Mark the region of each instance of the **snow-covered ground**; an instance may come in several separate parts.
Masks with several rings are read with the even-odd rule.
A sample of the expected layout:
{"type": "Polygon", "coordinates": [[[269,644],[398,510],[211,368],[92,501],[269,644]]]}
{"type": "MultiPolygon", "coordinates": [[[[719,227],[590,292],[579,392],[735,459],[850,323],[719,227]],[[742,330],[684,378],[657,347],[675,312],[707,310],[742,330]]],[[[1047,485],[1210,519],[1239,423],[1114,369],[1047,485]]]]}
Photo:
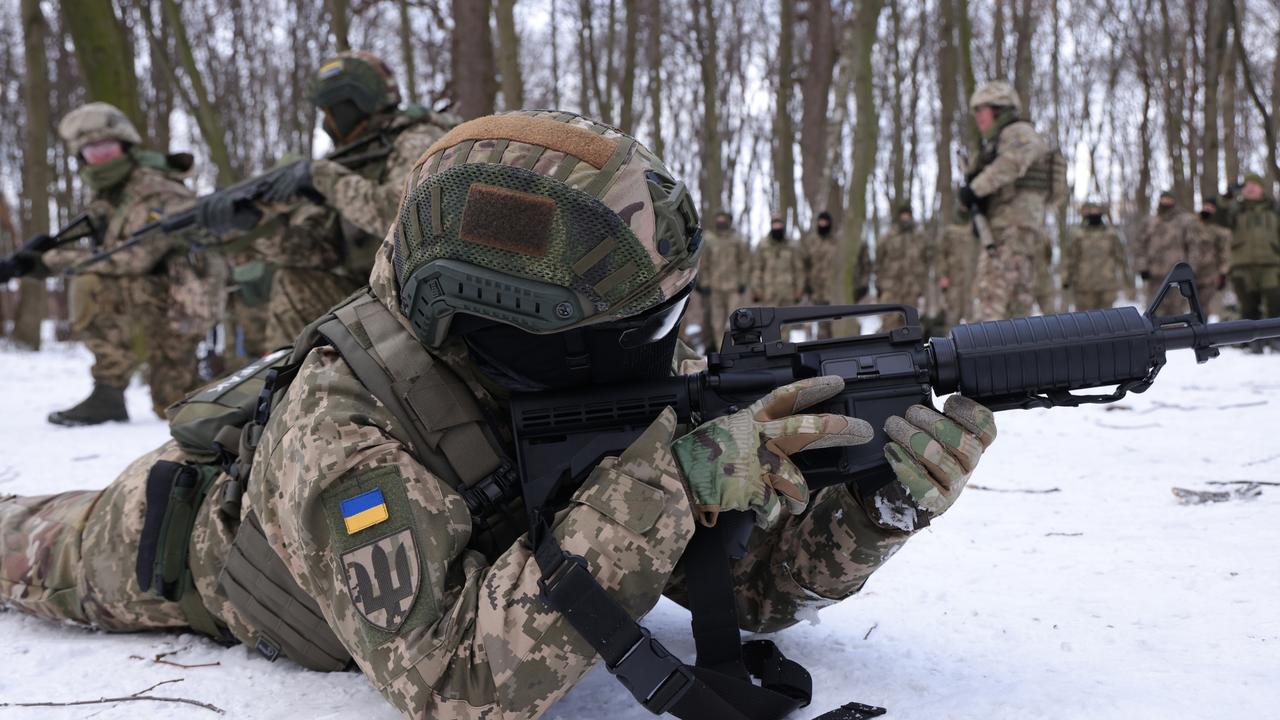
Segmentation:
{"type": "MultiPolygon", "coordinates": [[[[891,718],[1276,718],[1280,711],[1280,487],[1267,486],[1258,499],[1192,506],[1176,504],[1169,488],[1224,489],[1207,483],[1216,480],[1280,481],[1280,355],[1252,356],[1228,349],[1219,360],[1197,367],[1190,353],[1177,353],[1152,390],[1115,406],[1005,413],[1000,416],[1000,437],[972,482],[998,490],[1059,490],[1037,494],[971,489],[951,512],[907,545],[856,597],[775,638],[787,653],[814,671],[815,703],[796,717],[811,718],[851,699],[888,706],[891,718]]],[[[234,718],[392,718],[396,715],[358,673],[320,674],[265,660],[243,647],[224,649],[192,635],[107,635],[6,613],[0,614],[0,702],[63,701],[130,695],[163,680],[185,679],[153,692],[216,704],[234,718]],[[182,668],[153,662],[155,655],[174,651],[166,661],[211,667],[182,668]]],[[[46,413],[79,400],[89,389],[86,352],[60,344],[38,355],[0,350],[0,493],[38,494],[105,486],[129,459],[163,441],[166,427],[151,415],[145,389],[135,385],[128,394],[133,423],[90,429],[58,429],[44,423],[46,413]]],[[[548,714],[550,718],[650,718],[599,668],[548,714]]],[[[0,708],[0,718],[128,718],[213,717],[212,713],[182,705],[133,702],[68,708],[0,708]]],[[[685,612],[665,600],[645,621],[673,650],[691,654],[685,612]]]]}

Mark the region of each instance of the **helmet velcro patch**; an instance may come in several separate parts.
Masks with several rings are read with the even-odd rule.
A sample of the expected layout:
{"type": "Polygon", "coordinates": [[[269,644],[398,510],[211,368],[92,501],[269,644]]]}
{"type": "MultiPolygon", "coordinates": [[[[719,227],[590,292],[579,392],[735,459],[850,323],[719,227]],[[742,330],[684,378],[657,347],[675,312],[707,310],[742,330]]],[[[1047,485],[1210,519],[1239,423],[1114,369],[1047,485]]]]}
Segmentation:
{"type": "Polygon", "coordinates": [[[482,183],[472,183],[469,189],[458,237],[468,242],[498,248],[525,255],[542,257],[547,254],[551,228],[556,209],[556,202],[549,197],[482,183]]]}
{"type": "Polygon", "coordinates": [[[433,144],[421,157],[420,162],[442,151],[468,141],[496,140],[503,139],[541,147],[577,158],[597,169],[603,168],[609,161],[617,147],[618,141],[579,127],[551,119],[509,115],[495,115],[472,120],[455,127],[433,144]]]}

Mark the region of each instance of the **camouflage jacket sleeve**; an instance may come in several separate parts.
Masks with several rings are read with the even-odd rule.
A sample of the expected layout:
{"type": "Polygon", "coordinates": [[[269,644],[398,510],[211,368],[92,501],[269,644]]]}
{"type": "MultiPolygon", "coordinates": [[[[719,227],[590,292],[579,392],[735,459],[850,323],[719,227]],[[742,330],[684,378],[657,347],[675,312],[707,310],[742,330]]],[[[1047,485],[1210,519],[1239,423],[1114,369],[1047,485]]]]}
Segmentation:
{"type": "MultiPolygon", "coordinates": [[[[131,234],[150,222],[164,216],[191,207],[195,195],[182,184],[154,171],[138,170],[126,189],[127,204],[115,207],[108,221],[108,226],[102,249],[109,250],[127,241],[131,234]]],[[[150,274],[171,252],[188,247],[188,243],[211,239],[202,230],[193,230],[180,236],[159,234],[147,236],[136,245],[96,263],[85,271],[97,274],[116,276],[133,276],[150,274]]],[[[94,252],[81,246],[53,251],[45,255],[45,264],[55,271],[64,270],[90,257],[94,252]]]]}
{"type": "Polygon", "coordinates": [[[980,197],[987,197],[1024,175],[1033,164],[1042,158],[1050,148],[1044,138],[1028,122],[1016,122],[1005,128],[1000,134],[998,154],[970,183],[971,190],[980,197]]]}
{"type": "Polygon", "coordinates": [[[1138,234],[1133,243],[1132,250],[1134,270],[1139,273],[1149,270],[1148,253],[1153,233],[1155,232],[1155,218],[1149,218],[1144,220],[1138,234]]]}
{"type": "Polygon", "coordinates": [[[1064,275],[1064,281],[1071,286],[1076,284],[1079,255],[1081,248],[1081,230],[1072,227],[1064,237],[1061,250],[1064,275]]]}
{"type": "Polygon", "coordinates": [[[304,267],[330,270],[342,262],[342,246],[337,213],[327,205],[319,205],[309,202],[302,202],[279,216],[275,229],[256,238],[253,243],[254,252],[266,261],[282,267],[304,267]]]}
{"type": "Polygon", "coordinates": [[[445,132],[430,123],[421,123],[408,128],[397,136],[387,166],[384,180],[380,182],[367,179],[335,162],[326,160],[316,161],[312,167],[312,181],[314,186],[343,217],[361,230],[379,238],[383,237],[396,217],[405,181],[419,157],[445,132]]]}
{"type": "Polygon", "coordinates": [[[748,294],[754,296],[759,296],[763,294],[765,265],[764,257],[766,250],[764,243],[766,241],[761,241],[755,248],[750,257],[748,265],[750,269],[748,286],[748,294]]]}
{"type": "MultiPolygon", "coordinates": [[[[363,388],[333,349],[321,347],[310,354],[265,431],[250,486],[250,506],[257,508],[269,540],[368,678],[405,717],[509,720],[539,717],[595,663],[595,653],[559,614],[548,609],[539,598],[539,569],[526,544],[517,542],[491,562],[468,547],[473,525],[463,498],[414,459],[389,432],[396,420],[363,388]]],[[[587,560],[589,570],[633,616],[641,616],[655,604],[695,528],[688,498],[668,447],[676,422],[668,409],[620,459],[606,459],[575,494],[571,505],[557,517],[553,532],[564,549],[587,560]]]]}

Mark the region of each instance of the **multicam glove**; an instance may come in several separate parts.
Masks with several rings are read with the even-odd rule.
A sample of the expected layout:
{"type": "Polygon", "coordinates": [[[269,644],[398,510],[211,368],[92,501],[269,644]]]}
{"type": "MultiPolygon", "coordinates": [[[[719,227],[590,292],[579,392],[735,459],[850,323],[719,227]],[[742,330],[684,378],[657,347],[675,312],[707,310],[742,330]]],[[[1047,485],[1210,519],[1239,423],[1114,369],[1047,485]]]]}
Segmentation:
{"type": "Polygon", "coordinates": [[[956,500],[985,450],[996,438],[996,429],[993,414],[989,409],[965,397],[953,394],[944,405],[944,414],[919,405],[912,406],[903,417],[891,417],[884,426],[891,442],[887,443],[884,452],[899,481],[883,487],[864,502],[872,521],[882,528],[910,532],[926,527],[934,517],[946,512],[956,500]]]}
{"type": "Polygon", "coordinates": [[[844,389],[844,381],[838,376],[822,376],[798,381],[777,389],[740,412],[707,422],[674,442],[671,448],[690,488],[701,523],[712,527],[721,511],[754,510],[758,525],[767,529],[777,523],[783,511],[793,514],[801,513],[809,502],[809,489],[800,471],[788,457],[801,450],[863,444],[873,437],[872,427],[863,420],[832,414],[795,414],[799,411],[835,396],[844,389]]]}

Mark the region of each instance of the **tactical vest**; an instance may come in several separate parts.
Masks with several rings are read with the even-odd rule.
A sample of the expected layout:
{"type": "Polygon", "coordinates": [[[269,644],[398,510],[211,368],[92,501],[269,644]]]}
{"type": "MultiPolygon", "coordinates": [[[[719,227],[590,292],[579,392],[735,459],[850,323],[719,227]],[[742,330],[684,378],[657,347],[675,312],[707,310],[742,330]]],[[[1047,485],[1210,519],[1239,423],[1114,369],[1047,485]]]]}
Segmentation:
{"type": "Polygon", "coordinates": [[[196,461],[168,469],[148,485],[147,523],[142,544],[151,550],[137,561],[140,583],[184,607],[192,627],[225,641],[232,638],[202,607],[184,562],[195,517],[221,470],[229,477],[216,501],[228,524],[240,523],[218,585],[252,630],[256,649],[271,660],[282,654],[309,669],[329,671],[345,669],[351,661],[314,602],[294,581],[291,572],[267,542],[254,508],[242,513],[241,503],[265,424],[311,350],[328,344],[335,348],[362,384],[394,417],[389,431],[421,465],[461,494],[472,512],[473,530],[470,546],[492,560],[526,530],[517,472],[470,389],[444,362],[430,354],[381,302],[365,288],[304,329],[295,346],[276,351],[227,378],[199,390],[169,410],[172,436],[196,461]],[[188,468],[196,468],[197,478],[182,479],[188,468]]]}
{"type": "Polygon", "coordinates": [[[1234,219],[1231,260],[1233,267],[1260,266],[1273,266],[1280,265],[1280,214],[1271,203],[1262,201],[1243,204],[1234,219]]]}
{"type": "MultiPolygon", "coordinates": [[[[1067,162],[1059,147],[1053,146],[1027,169],[1028,170],[1013,183],[1016,189],[1044,194],[1046,202],[1053,204],[1059,204],[1068,198],[1069,191],[1067,176],[1067,162]]],[[[977,163],[966,177],[969,182],[998,157],[1000,138],[1006,128],[1018,122],[1025,122],[1021,119],[1015,118],[1004,123],[991,141],[983,144],[977,163]]]]}

